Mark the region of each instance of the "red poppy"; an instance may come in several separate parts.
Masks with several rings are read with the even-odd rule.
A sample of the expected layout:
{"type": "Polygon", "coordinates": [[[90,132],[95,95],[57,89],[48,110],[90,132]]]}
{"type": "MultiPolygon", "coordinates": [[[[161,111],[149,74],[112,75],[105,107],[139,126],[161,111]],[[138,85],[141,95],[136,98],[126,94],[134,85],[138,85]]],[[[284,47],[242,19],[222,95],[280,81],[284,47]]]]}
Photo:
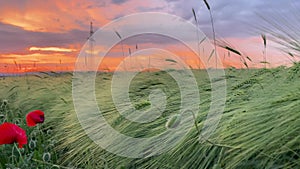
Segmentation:
{"type": "Polygon", "coordinates": [[[24,144],[27,144],[27,138],[25,130],[24,130],[15,124],[10,123],[6,122],[0,125],[0,145],[5,144],[12,144],[17,141],[19,149],[20,148],[22,148],[24,144]]]}
{"type": "Polygon", "coordinates": [[[43,123],[44,121],[44,112],[43,112],[40,110],[37,110],[33,111],[27,114],[26,117],[26,122],[29,127],[37,126],[35,125],[38,123],[43,123]]]}

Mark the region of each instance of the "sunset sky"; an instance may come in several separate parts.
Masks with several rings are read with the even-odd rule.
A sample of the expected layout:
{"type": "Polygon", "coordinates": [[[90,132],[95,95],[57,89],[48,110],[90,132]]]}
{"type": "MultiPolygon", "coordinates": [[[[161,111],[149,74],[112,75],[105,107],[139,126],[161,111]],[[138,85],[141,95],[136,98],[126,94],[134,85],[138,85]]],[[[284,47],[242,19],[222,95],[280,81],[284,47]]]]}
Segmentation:
{"type": "MultiPolygon", "coordinates": [[[[90,23],[92,20],[95,31],[114,20],[127,15],[142,12],[161,12],[175,15],[181,17],[194,24],[195,24],[191,8],[195,9],[199,23],[199,27],[210,39],[212,36],[212,32],[210,19],[208,10],[202,0],[84,0],[47,0],[43,1],[35,0],[12,0],[8,1],[0,1],[0,72],[7,73],[34,71],[73,71],[75,60],[89,35],[90,23]]],[[[273,20],[278,15],[282,15],[287,16],[296,14],[291,11],[296,10],[300,5],[300,1],[290,1],[282,0],[270,1],[254,0],[250,1],[246,0],[229,0],[225,1],[215,0],[207,0],[210,4],[215,26],[215,31],[218,38],[225,40],[237,49],[251,57],[252,62],[247,63],[252,67],[259,67],[263,66],[260,62],[262,61],[263,43],[261,37],[262,32],[255,28],[260,26],[263,22],[262,16],[273,20]]],[[[186,49],[176,46],[169,38],[155,37],[141,37],[135,39],[139,50],[152,47],[160,47],[169,50],[174,49],[175,53],[182,57],[186,58],[187,64],[196,68],[197,61],[193,60],[186,49]]],[[[101,69],[110,70],[114,70],[123,58],[120,45],[113,48],[100,67],[101,69]]],[[[271,47],[276,45],[268,42],[267,55],[270,66],[286,65],[290,62],[289,58],[282,55],[284,54],[271,47]]],[[[227,52],[219,50],[219,55],[222,59],[225,67],[243,67],[239,57],[232,54],[229,58],[227,52]]],[[[124,44],[127,56],[129,47],[132,53],[137,51],[135,45],[130,46],[130,42],[129,45],[124,44]]],[[[175,27],[171,31],[177,31],[175,27]]],[[[137,27],[140,23],[135,23],[137,27]]]]}

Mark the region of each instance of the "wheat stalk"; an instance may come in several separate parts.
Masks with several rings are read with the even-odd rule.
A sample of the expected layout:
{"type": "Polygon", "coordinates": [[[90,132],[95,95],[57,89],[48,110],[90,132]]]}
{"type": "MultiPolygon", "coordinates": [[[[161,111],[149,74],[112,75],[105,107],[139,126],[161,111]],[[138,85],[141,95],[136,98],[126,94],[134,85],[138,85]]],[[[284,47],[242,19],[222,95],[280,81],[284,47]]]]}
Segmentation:
{"type": "Polygon", "coordinates": [[[240,58],[240,59],[242,63],[247,67],[245,68],[249,68],[248,64],[246,60],[246,59],[250,61],[251,63],[252,61],[252,59],[248,56],[244,54],[230,45],[229,43],[224,40],[218,40],[217,45],[222,48],[228,51],[228,56],[230,56],[230,52],[231,52],[241,57],[240,58]]]}
{"type": "MultiPolygon", "coordinates": [[[[212,13],[210,6],[206,0],[203,0],[209,12],[210,16],[211,24],[213,33],[213,37],[214,47],[215,51],[217,51],[216,46],[217,46],[216,43],[215,31],[214,27],[214,23],[212,13]]],[[[214,53],[215,55],[216,69],[218,68],[217,59],[218,59],[217,56],[217,52],[214,53]]]]}
{"type": "MultiPolygon", "coordinates": [[[[122,41],[122,37],[119,33],[119,32],[115,30],[116,35],[118,36],[121,41],[120,42],[122,51],[122,55],[124,59],[125,58],[124,51],[124,49],[122,41]]],[[[126,65],[124,61],[124,68],[126,72],[126,65]]]]}
{"type": "Polygon", "coordinates": [[[264,47],[263,56],[264,54],[264,63],[266,69],[267,58],[266,60],[266,35],[264,34],[261,35],[263,41],[264,47]]]}
{"type": "MultiPolygon", "coordinates": [[[[198,26],[199,26],[195,11],[192,7],[192,11],[193,13],[194,19],[196,23],[197,31],[196,29],[197,39],[197,49],[199,51],[197,51],[200,58],[200,46],[199,46],[205,39],[205,38],[200,41],[202,42],[199,42],[199,37],[198,26]]],[[[200,65],[201,61],[199,57],[198,59],[199,63],[199,68],[200,70],[200,65]]]]}

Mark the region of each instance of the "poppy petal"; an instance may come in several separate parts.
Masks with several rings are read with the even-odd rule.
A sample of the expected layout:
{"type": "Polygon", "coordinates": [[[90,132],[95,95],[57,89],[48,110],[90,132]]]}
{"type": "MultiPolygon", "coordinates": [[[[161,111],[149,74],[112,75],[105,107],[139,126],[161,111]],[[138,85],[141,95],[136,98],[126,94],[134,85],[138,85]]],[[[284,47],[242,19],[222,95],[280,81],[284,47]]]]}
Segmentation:
{"type": "Polygon", "coordinates": [[[27,138],[25,130],[24,130],[16,125],[15,124],[13,129],[15,130],[16,136],[16,142],[18,142],[19,146],[19,148],[22,148],[24,144],[27,144],[27,138]]]}
{"type": "Polygon", "coordinates": [[[26,117],[26,120],[27,126],[32,127],[36,126],[36,122],[33,120],[31,116],[29,116],[29,113],[26,117]]]}
{"type": "Polygon", "coordinates": [[[20,148],[22,148],[24,144],[27,144],[27,138],[25,130],[24,130],[15,124],[10,123],[6,122],[0,125],[0,145],[5,144],[11,144],[17,141],[19,149],[20,148]]]}
{"type": "Polygon", "coordinates": [[[15,142],[15,140],[16,134],[12,128],[11,123],[2,123],[4,124],[0,125],[0,145],[5,144],[11,144],[15,142]]]}
{"type": "Polygon", "coordinates": [[[40,110],[37,110],[33,111],[27,114],[26,117],[26,122],[29,127],[37,126],[35,125],[38,123],[43,123],[44,121],[44,112],[43,112],[40,110]]]}

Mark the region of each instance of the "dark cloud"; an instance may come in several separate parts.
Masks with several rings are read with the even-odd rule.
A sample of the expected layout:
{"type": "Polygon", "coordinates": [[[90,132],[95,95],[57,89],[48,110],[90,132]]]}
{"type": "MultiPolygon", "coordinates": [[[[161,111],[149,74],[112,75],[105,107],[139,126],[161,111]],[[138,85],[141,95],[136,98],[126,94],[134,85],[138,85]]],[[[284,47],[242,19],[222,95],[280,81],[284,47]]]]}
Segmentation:
{"type": "Polygon", "coordinates": [[[107,4],[104,0],[103,2],[99,1],[101,2],[97,2],[94,4],[88,5],[87,4],[86,9],[91,9],[96,8],[99,7],[97,8],[102,7],[106,7],[107,5],[107,4]]]}
{"type": "Polygon", "coordinates": [[[151,33],[147,33],[149,34],[145,34],[133,36],[123,40],[122,43],[128,45],[135,46],[137,44],[149,44],[166,45],[172,43],[172,44],[177,43],[181,43],[177,40],[173,39],[173,38],[162,35],[151,33]]]}
{"type": "Polygon", "coordinates": [[[138,10],[136,11],[143,12],[154,12],[152,11],[158,12],[162,11],[163,12],[164,11],[166,7],[164,6],[160,7],[139,7],[135,8],[138,10]]]}
{"type": "Polygon", "coordinates": [[[112,0],[112,3],[117,4],[121,4],[126,2],[127,1],[129,0],[112,0]]]}
{"type": "Polygon", "coordinates": [[[87,39],[88,35],[88,31],[74,30],[64,33],[51,33],[35,32],[27,31],[15,26],[4,24],[0,22],[0,41],[1,41],[0,45],[1,53],[5,53],[25,51],[28,48],[32,46],[46,47],[49,46],[57,46],[62,47],[67,46],[71,44],[77,44],[81,42],[82,46],[87,39]]]}
{"type": "MultiPolygon", "coordinates": [[[[293,15],[299,15],[299,12],[297,12],[298,7],[300,7],[300,1],[292,0],[288,1],[284,0],[271,1],[251,0],[253,1],[245,0],[238,0],[240,1],[232,0],[223,1],[215,0],[211,0],[207,2],[209,2],[211,9],[213,15],[216,33],[220,36],[225,38],[228,37],[244,37],[254,33],[254,27],[261,23],[263,21],[260,15],[270,19],[276,19],[275,16],[285,16],[285,18],[289,18],[293,15]]],[[[193,0],[179,0],[175,1],[169,0],[164,0],[169,3],[172,8],[172,13],[190,21],[194,23],[194,17],[192,12],[192,8],[194,8],[197,14],[197,18],[199,23],[199,27],[203,30],[204,33],[211,37],[211,23],[209,13],[205,5],[201,0],[197,1],[193,0]]]]}

